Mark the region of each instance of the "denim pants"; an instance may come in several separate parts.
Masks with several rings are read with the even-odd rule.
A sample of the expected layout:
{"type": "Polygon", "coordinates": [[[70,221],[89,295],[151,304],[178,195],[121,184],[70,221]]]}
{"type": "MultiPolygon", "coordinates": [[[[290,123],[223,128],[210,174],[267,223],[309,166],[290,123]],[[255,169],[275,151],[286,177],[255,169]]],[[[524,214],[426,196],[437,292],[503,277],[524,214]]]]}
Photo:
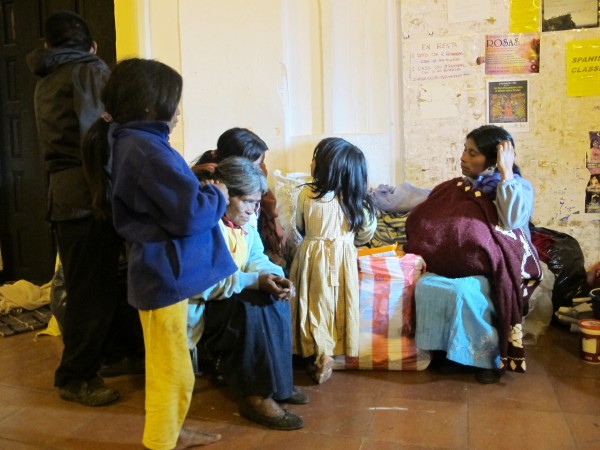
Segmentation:
{"type": "Polygon", "coordinates": [[[290,397],[293,391],[291,328],[291,316],[289,302],[281,301],[266,293],[254,290],[246,290],[225,300],[207,301],[205,312],[205,327],[201,342],[210,352],[216,360],[216,368],[230,386],[235,388],[246,396],[261,396],[282,399],[290,397]]]}

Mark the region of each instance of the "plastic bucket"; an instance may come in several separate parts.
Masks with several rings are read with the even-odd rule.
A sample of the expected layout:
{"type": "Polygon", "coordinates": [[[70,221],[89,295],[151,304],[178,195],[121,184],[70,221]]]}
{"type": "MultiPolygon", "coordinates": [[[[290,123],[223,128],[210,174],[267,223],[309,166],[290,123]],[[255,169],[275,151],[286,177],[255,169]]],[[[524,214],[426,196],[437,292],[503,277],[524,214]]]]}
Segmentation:
{"type": "Polygon", "coordinates": [[[583,360],[590,363],[600,363],[600,320],[590,319],[583,319],[578,321],[578,325],[580,330],[581,340],[581,350],[580,355],[583,360]]]}

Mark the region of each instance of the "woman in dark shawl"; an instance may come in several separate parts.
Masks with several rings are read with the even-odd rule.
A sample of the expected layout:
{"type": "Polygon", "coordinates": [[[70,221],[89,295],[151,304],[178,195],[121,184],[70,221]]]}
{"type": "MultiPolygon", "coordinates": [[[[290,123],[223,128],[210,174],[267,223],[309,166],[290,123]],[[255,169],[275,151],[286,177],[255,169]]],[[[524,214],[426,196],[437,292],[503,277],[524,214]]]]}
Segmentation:
{"type": "Polygon", "coordinates": [[[507,130],[487,124],[474,130],[467,135],[461,159],[462,176],[445,182],[434,188],[428,198],[411,212],[406,223],[408,243],[403,247],[406,252],[420,254],[425,260],[428,272],[418,281],[415,292],[416,310],[416,344],[419,349],[444,351],[446,359],[440,368],[448,372],[463,365],[476,367],[476,379],[483,383],[497,383],[504,370],[524,372],[526,368],[522,338],[522,317],[526,312],[528,299],[541,278],[541,270],[536,251],[531,243],[528,226],[533,210],[534,198],[532,185],[520,175],[520,170],[515,164],[514,142],[507,130]]]}

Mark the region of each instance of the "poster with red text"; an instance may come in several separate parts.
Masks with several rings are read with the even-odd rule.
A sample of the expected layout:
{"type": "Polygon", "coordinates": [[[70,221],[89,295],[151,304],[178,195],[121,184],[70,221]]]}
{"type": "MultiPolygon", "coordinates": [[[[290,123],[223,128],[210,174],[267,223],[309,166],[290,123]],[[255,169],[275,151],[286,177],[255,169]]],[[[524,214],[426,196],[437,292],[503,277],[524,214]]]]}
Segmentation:
{"type": "Polygon", "coordinates": [[[486,35],[485,56],[485,74],[526,74],[539,73],[540,55],[540,33],[518,33],[516,34],[506,34],[486,35]]]}

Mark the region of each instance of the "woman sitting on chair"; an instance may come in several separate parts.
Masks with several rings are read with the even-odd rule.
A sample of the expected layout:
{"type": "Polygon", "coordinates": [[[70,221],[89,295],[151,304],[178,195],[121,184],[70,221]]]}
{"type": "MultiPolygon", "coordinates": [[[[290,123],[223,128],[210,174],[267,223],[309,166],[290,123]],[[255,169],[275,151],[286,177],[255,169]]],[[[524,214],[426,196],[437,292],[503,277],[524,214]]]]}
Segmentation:
{"type": "Polygon", "coordinates": [[[497,383],[505,369],[524,373],[526,368],[523,347],[521,321],[527,309],[527,302],[542,275],[536,251],[531,243],[528,226],[533,210],[534,198],[532,185],[520,176],[520,170],[515,164],[514,140],[507,131],[497,126],[485,125],[467,134],[461,161],[462,177],[444,182],[434,188],[427,199],[412,210],[406,221],[407,242],[404,251],[421,255],[426,262],[428,271],[417,282],[415,292],[416,314],[416,346],[424,350],[439,350],[445,352],[445,360],[439,369],[447,373],[468,365],[476,368],[476,379],[482,383],[497,383]]]}
{"type": "Polygon", "coordinates": [[[241,393],[245,397],[239,409],[242,416],[270,428],[281,430],[290,430],[302,428],[304,423],[300,417],[282,408],[278,403],[303,404],[308,402],[307,396],[298,388],[293,386],[290,298],[294,295],[294,286],[283,274],[282,268],[271,262],[264,253],[263,245],[256,229],[249,223],[267,189],[266,180],[259,167],[244,157],[231,157],[221,161],[211,176],[225,184],[229,193],[229,203],[220,225],[224,237],[239,271],[189,300],[188,335],[192,350],[198,342],[209,351],[216,363],[215,368],[227,384],[241,393]]]}

